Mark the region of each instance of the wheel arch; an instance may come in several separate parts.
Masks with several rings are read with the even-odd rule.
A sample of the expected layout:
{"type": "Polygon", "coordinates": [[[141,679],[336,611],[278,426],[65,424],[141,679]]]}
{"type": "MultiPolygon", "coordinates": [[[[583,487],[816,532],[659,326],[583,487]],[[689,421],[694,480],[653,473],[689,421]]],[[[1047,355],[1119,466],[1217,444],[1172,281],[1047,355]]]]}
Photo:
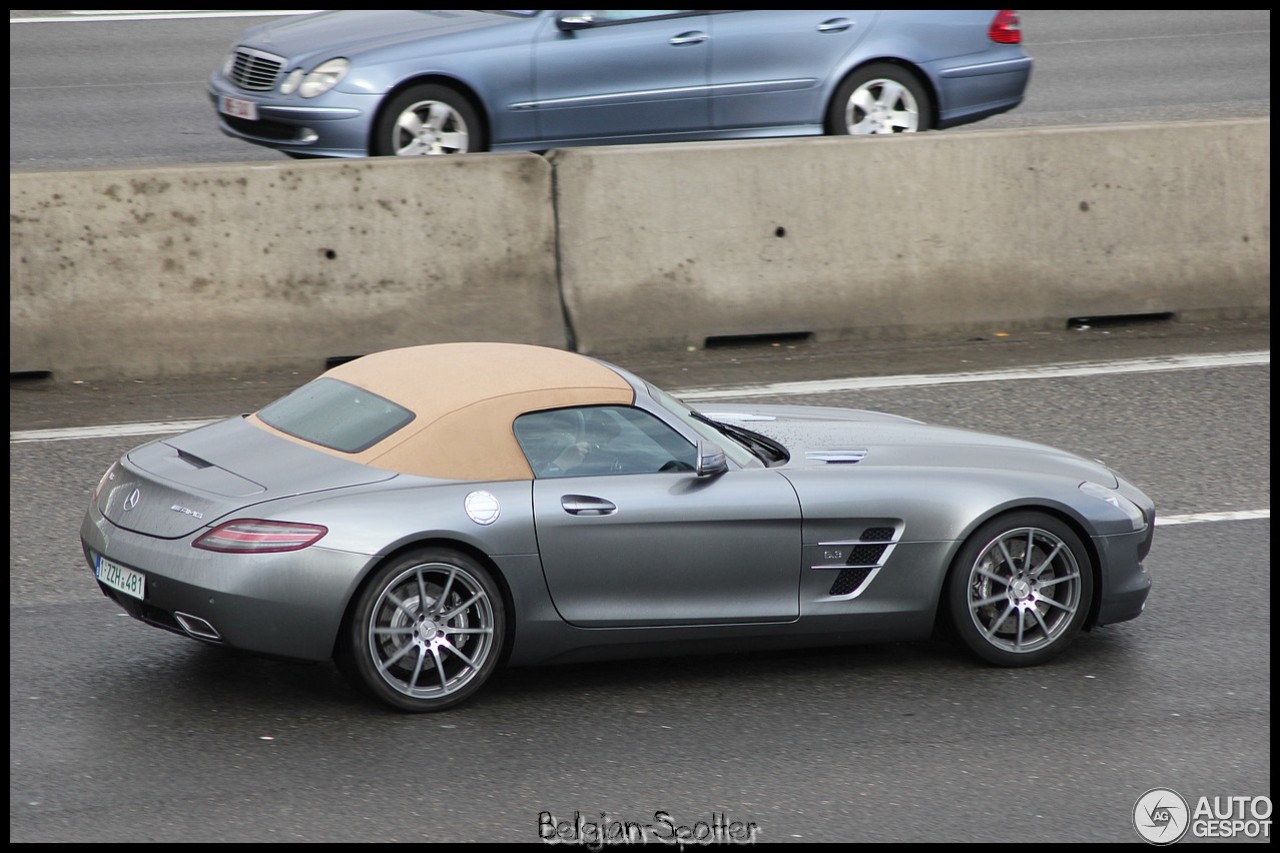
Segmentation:
{"type": "Polygon", "coordinates": [[[830,134],[832,130],[829,117],[836,98],[849,78],[871,65],[880,64],[893,65],[910,73],[919,83],[929,96],[929,128],[937,128],[940,111],[938,91],[933,82],[918,64],[897,56],[887,55],[867,58],[848,68],[831,85],[825,97],[822,110],[824,132],[830,134]]]}
{"type": "Polygon", "coordinates": [[[473,87],[456,77],[440,73],[426,73],[404,79],[384,93],[370,122],[366,150],[372,153],[375,149],[377,129],[386,112],[389,103],[406,90],[421,85],[438,85],[450,88],[466,99],[480,119],[485,140],[488,140],[487,148],[492,146],[492,119],[483,101],[478,95],[473,87]]]}
{"type": "Polygon", "coordinates": [[[400,558],[409,552],[425,548],[436,547],[456,551],[481,563],[491,574],[503,597],[505,627],[503,648],[499,650],[499,666],[505,663],[513,645],[515,630],[514,601],[509,581],[496,562],[474,545],[459,539],[446,536],[432,535],[402,543],[379,559],[370,561],[359,581],[352,588],[345,604],[338,631],[335,637],[331,655],[335,660],[340,656],[344,638],[350,626],[354,611],[363,591],[379,567],[400,558]]]}
{"type": "Polygon", "coordinates": [[[935,627],[949,623],[950,605],[945,592],[954,573],[959,570],[958,559],[961,550],[978,529],[995,520],[1011,515],[1024,512],[1039,512],[1062,522],[1081,540],[1090,561],[1093,584],[1088,613],[1083,624],[1084,631],[1094,628],[1100,607],[1102,591],[1100,554],[1092,537],[1082,519],[1065,505],[1040,501],[1028,501],[1001,505],[971,520],[962,533],[955,541],[948,556],[947,569],[943,577],[938,607],[935,616],[935,627]]]}

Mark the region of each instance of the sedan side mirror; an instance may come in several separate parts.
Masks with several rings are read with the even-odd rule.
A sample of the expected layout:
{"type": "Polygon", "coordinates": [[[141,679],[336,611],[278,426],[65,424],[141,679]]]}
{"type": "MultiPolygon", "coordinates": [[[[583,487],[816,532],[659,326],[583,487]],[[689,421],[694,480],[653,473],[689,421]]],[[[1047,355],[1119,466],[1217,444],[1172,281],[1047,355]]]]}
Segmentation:
{"type": "Polygon", "coordinates": [[[558,29],[567,32],[589,28],[594,25],[595,19],[591,14],[580,11],[574,11],[572,12],[563,12],[557,15],[556,22],[558,29]]]}
{"type": "Polygon", "coordinates": [[[696,475],[700,478],[717,476],[725,473],[728,469],[726,456],[722,448],[713,443],[699,440],[697,447],[697,460],[696,475]]]}

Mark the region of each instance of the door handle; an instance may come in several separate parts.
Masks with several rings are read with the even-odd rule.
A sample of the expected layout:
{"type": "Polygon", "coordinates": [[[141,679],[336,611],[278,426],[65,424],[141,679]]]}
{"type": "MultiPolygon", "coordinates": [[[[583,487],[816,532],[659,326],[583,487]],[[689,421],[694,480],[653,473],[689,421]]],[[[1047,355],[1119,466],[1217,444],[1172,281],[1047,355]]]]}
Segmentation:
{"type": "Polygon", "coordinates": [[[605,516],[614,514],[617,510],[616,505],[609,501],[601,498],[581,495],[564,495],[561,499],[562,508],[569,514],[584,516],[605,516]]]}
{"type": "Polygon", "coordinates": [[[836,32],[841,32],[848,29],[853,25],[852,21],[846,18],[834,18],[823,22],[817,26],[817,31],[821,33],[836,32]]]}
{"type": "Polygon", "coordinates": [[[690,31],[676,36],[670,39],[669,43],[674,46],[678,46],[702,43],[710,39],[704,32],[696,31],[690,31]]]}

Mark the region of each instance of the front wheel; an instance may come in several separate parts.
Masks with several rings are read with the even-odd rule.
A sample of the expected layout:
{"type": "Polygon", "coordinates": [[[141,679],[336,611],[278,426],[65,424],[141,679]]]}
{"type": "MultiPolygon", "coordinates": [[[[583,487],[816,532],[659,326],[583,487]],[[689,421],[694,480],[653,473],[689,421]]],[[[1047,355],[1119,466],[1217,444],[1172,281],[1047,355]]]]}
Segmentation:
{"type": "Polygon", "coordinates": [[[505,636],[505,611],[501,593],[486,567],[468,556],[446,549],[422,549],[387,563],[377,569],[359,594],[346,639],[347,669],[378,698],[404,711],[427,712],[444,710],[466,700],[482,686],[497,666],[505,636]]]}
{"type": "Polygon", "coordinates": [[[457,91],[448,87],[434,84],[414,86],[395,96],[384,108],[376,124],[371,149],[374,156],[419,156],[485,152],[487,144],[478,114],[469,101],[457,91]]]}
{"type": "Polygon", "coordinates": [[[1015,667],[1041,664],[1061,653],[1082,628],[1091,604],[1093,581],[1091,559],[1079,537],[1064,523],[1044,513],[1026,512],[997,518],[977,530],[961,548],[948,581],[948,600],[952,621],[963,642],[980,657],[993,664],[1015,667]]]}
{"type": "Polygon", "coordinates": [[[859,69],[841,84],[829,107],[826,125],[827,133],[837,135],[862,135],[923,132],[932,127],[932,108],[929,93],[916,74],[902,67],[889,63],[877,63],[859,69]]]}

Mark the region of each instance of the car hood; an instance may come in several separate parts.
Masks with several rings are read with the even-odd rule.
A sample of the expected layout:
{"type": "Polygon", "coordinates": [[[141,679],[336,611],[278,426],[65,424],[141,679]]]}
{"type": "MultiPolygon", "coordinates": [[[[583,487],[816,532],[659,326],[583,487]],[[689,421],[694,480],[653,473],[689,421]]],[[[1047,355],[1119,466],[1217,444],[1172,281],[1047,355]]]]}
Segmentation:
{"type": "Polygon", "coordinates": [[[389,10],[363,11],[348,10],[321,13],[273,22],[249,29],[240,40],[241,44],[293,59],[300,59],[304,56],[346,56],[407,42],[466,33],[527,22],[527,18],[470,10],[389,10]]]}
{"type": "Polygon", "coordinates": [[[107,482],[96,500],[99,511],[115,525],[135,532],[163,538],[185,537],[237,510],[279,498],[381,482],[395,478],[396,474],[336,458],[258,429],[237,416],[173,438],[149,443],[131,451],[107,474],[107,482]]]}
{"type": "Polygon", "coordinates": [[[1077,478],[1116,488],[1117,478],[1105,465],[1053,447],[1027,441],[951,427],[933,425],[903,417],[868,411],[810,407],[761,405],[747,408],[717,406],[706,410],[706,416],[755,431],[783,445],[791,455],[787,467],[823,467],[827,466],[976,469],[992,469],[1077,478]]]}

